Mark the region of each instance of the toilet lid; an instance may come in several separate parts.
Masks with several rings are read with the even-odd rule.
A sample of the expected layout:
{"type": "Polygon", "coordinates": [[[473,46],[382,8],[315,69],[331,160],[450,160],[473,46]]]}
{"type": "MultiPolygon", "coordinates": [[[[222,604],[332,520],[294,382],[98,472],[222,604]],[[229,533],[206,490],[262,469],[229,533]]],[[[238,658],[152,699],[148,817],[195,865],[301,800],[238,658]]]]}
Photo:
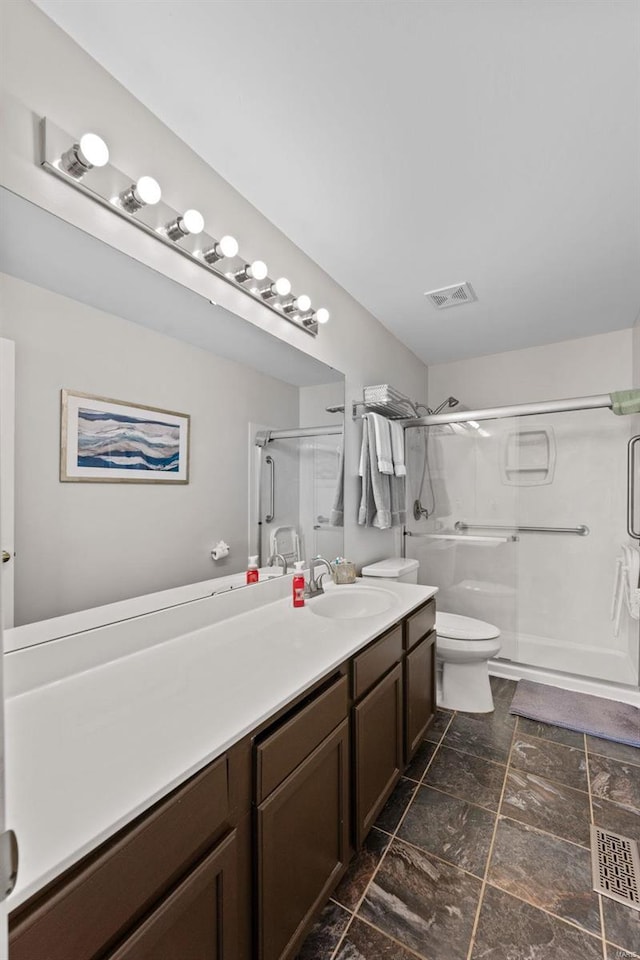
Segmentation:
{"type": "Polygon", "coordinates": [[[460,615],[437,611],[435,625],[437,634],[453,639],[468,640],[485,640],[500,637],[500,630],[490,623],[460,615]]]}

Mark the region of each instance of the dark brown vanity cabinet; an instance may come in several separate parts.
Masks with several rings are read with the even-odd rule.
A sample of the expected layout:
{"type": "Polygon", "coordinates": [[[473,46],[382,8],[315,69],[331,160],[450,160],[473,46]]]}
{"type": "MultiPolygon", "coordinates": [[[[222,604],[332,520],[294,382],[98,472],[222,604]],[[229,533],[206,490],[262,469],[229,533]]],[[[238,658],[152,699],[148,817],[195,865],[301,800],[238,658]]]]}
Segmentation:
{"type": "Polygon", "coordinates": [[[405,688],[406,704],[405,727],[406,760],[409,761],[415,753],[428,726],[435,716],[435,643],[436,635],[434,630],[416,644],[414,648],[407,653],[405,660],[405,688]]]}
{"type": "Polygon", "coordinates": [[[398,626],[376,641],[354,660],[352,671],[355,704],[353,708],[354,821],[355,845],[359,848],[402,773],[403,767],[403,722],[402,627],[398,626]]]}
{"type": "Polygon", "coordinates": [[[435,601],[431,600],[414,614],[404,621],[404,647],[406,652],[404,662],[405,702],[405,761],[407,765],[415,753],[424,735],[425,730],[434,718],[436,710],[436,660],[435,601]]]}
{"type": "Polygon", "coordinates": [[[239,747],[208,766],[62,876],[33,901],[12,913],[10,925],[10,960],[166,960],[248,960],[250,948],[243,919],[250,911],[249,871],[243,866],[249,858],[249,777],[242,773],[242,751],[239,747]],[[240,798],[237,787],[246,782],[245,797],[240,798]]]}
{"type": "Polygon", "coordinates": [[[238,856],[236,830],[223,841],[197,866],[118,949],[108,955],[108,960],[213,960],[235,960],[239,957],[237,932],[238,916],[238,856]]]}
{"type": "Polygon", "coordinates": [[[278,960],[293,957],[312,918],[328,898],[351,857],[349,834],[350,784],[348,702],[348,680],[341,677],[299,710],[281,727],[270,733],[256,747],[256,784],[258,804],[256,809],[257,933],[257,956],[262,960],[278,960]]]}
{"type": "Polygon", "coordinates": [[[292,960],[312,923],[346,869],[355,845],[359,848],[416,749],[435,711],[435,603],[431,601],[371,642],[366,647],[158,803],[12,913],[10,919],[10,960],[292,960]]]}

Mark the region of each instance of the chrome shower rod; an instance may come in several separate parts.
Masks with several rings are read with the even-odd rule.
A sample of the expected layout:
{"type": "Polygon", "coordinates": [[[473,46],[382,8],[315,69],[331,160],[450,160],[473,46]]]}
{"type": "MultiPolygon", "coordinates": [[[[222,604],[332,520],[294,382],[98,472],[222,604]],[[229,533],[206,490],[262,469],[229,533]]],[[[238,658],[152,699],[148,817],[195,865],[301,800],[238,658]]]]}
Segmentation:
{"type": "Polygon", "coordinates": [[[404,421],[405,429],[425,426],[527,416],[592,409],[611,408],[612,404],[610,393],[588,397],[570,398],[513,405],[430,415],[404,421]]]}

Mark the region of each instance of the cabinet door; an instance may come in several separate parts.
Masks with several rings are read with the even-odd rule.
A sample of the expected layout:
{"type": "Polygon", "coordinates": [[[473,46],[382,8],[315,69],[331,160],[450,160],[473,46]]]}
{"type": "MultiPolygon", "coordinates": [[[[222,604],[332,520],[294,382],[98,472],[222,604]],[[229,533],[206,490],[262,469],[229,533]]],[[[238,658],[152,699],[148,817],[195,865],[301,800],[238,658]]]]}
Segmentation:
{"type": "Polygon", "coordinates": [[[407,764],[419,746],[427,727],[434,717],[436,708],[435,679],[435,643],[436,635],[433,631],[425,637],[406,655],[405,671],[405,695],[406,699],[405,736],[406,759],[407,764]]]}
{"type": "Polygon", "coordinates": [[[117,950],[109,955],[108,960],[200,960],[234,960],[238,957],[237,946],[237,865],[236,830],[220,844],[198,865],[117,950]]]}
{"type": "Polygon", "coordinates": [[[350,856],[349,839],[349,740],[348,721],[345,720],[321,743],[257,809],[258,867],[258,955],[261,960],[277,960],[293,956],[308,922],[316,910],[328,897],[350,856]]]}
{"type": "Polygon", "coordinates": [[[403,767],[403,727],[402,668],[399,663],[354,709],[355,805],[355,832],[356,844],[359,848],[385,802],[399,778],[403,767]]]}

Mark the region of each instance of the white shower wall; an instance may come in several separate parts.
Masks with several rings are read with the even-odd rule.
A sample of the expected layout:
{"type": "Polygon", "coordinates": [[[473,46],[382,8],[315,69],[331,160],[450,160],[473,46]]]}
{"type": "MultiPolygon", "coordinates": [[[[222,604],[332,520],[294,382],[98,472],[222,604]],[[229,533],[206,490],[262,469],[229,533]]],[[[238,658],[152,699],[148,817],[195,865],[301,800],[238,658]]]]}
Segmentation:
{"type": "MultiPolygon", "coordinates": [[[[494,622],[503,630],[503,657],[548,669],[636,685],[638,678],[638,624],[624,612],[617,637],[609,614],[616,566],[622,543],[626,543],[626,446],[635,418],[619,418],[604,410],[485,422],[480,424],[490,436],[431,434],[430,451],[436,497],[435,522],[412,524],[413,530],[451,529],[456,521],[570,527],[586,524],[591,530],[588,536],[521,533],[519,542],[480,544],[420,539],[409,540],[409,550],[421,560],[421,580],[442,586],[441,607],[494,622]],[[513,486],[505,482],[505,446],[509,431],[552,429],[557,457],[552,482],[536,485],[513,486]]],[[[451,393],[470,408],[603,393],[632,386],[632,330],[476,359],[430,367],[430,405],[435,405],[451,393]]],[[[421,444],[418,436],[410,442],[414,448],[421,444]]],[[[414,449],[414,456],[419,464],[420,450],[414,449]]]]}

